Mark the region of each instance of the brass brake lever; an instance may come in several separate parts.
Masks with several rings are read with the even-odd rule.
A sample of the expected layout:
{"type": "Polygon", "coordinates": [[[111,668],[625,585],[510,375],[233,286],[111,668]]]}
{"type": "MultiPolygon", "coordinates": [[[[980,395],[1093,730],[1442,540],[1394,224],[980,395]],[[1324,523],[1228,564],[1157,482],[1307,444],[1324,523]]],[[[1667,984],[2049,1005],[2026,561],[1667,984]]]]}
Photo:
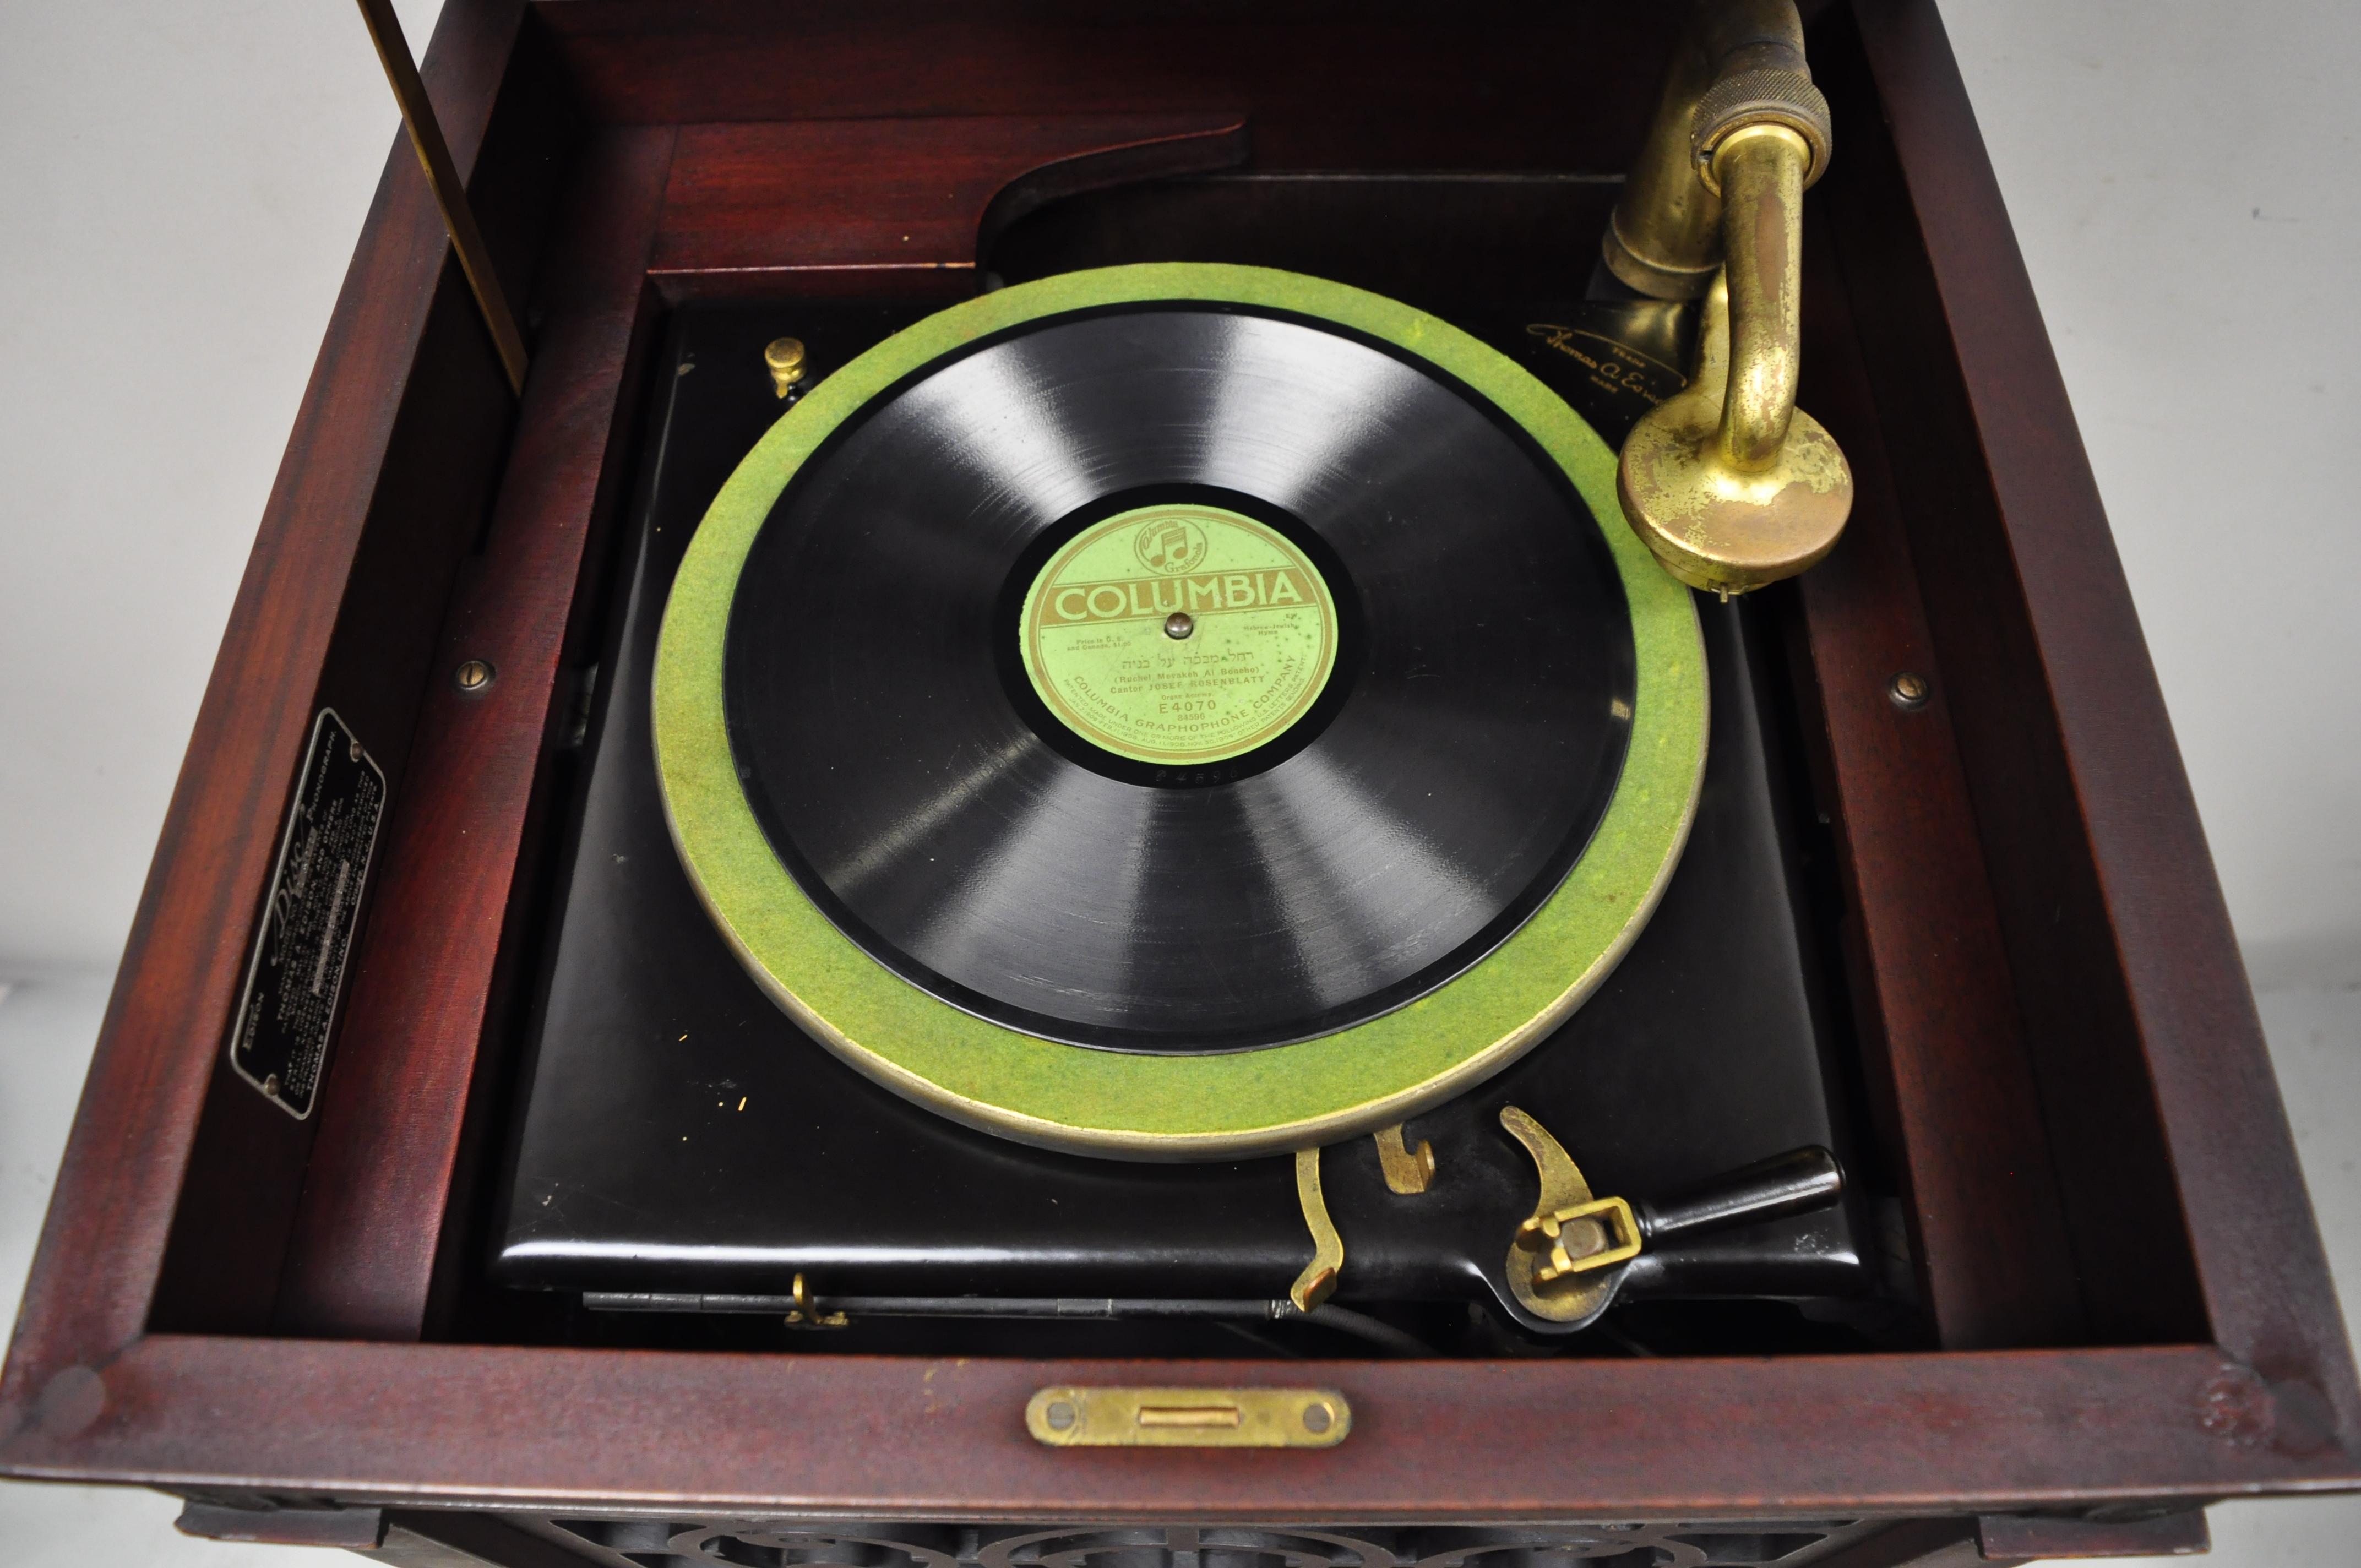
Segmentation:
{"type": "Polygon", "coordinates": [[[1611,1307],[1634,1261],[1648,1250],[1672,1240],[1830,1207],[1843,1195],[1843,1173],[1829,1150],[1816,1146],[1798,1148],[1730,1172],[1674,1199],[1654,1203],[1594,1196],[1576,1163],[1547,1130],[1518,1107],[1507,1106],[1499,1113],[1502,1125],[1534,1158],[1542,1188],[1533,1213],[1513,1232],[1505,1265],[1506,1278],[1518,1302],[1544,1321],[1585,1327],[1611,1307]]]}

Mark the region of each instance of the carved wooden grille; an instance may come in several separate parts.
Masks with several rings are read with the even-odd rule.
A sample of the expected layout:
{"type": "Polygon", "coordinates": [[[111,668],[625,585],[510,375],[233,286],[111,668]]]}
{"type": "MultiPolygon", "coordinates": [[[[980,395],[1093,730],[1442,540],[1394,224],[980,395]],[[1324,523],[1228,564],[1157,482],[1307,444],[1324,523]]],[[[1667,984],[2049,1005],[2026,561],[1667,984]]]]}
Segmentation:
{"type": "Polygon", "coordinates": [[[556,1519],[566,1533],[638,1568],[1799,1568],[1877,1527],[1854,1521],[1664,1521],[1526,1527],[1371,1529],[1060,1526],[981,1529],[925,1525],[803,1525],[789,1521],[741,1519],[700,1521],[556,1519]]]}

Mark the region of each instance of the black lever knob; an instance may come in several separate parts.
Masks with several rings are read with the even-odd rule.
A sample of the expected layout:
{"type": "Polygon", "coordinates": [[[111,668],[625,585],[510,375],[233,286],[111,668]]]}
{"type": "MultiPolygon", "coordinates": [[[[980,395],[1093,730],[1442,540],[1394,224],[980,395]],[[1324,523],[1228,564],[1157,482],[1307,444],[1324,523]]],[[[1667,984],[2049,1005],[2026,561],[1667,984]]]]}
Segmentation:
{"type": "Polygon", "coordinates": [[[1844,1179],[1834,1155],[1823,1146],[1806,1146],[1784,1153],[1725,1174],[1670,1200],[1633,1204],[1643,1234],[1651,1244],[1823,1209],[1832,1205],[1843,1195],[1844,1179]]]}

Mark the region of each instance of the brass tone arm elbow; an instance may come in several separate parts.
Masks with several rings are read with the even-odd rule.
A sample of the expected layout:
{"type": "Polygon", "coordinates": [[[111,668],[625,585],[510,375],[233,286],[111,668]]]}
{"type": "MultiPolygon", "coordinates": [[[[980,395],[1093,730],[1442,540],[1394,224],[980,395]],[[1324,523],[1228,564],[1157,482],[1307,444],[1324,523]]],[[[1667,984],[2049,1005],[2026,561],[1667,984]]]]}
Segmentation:
{"type": "Polygon", "coordinates": [[[1793,0],[1724,0],[1708,5],[1670,75],[1650,139],[1603,244],[1609,268],[1634,290],[1666,299],[1706,294],[1696,369],[1687,387],[1642,419],[1624,444],[1618,486],[1627,520],[1672,574],[1689,586],[1730,596],[1799,573],[1828,554],[1849,516],[1852,487],[1849,466],[1828,432],[1794,404],[1800,369],[1801,196],[1827,164],[1831,142],[1825,102],[1810,83],[1793,0]]]}

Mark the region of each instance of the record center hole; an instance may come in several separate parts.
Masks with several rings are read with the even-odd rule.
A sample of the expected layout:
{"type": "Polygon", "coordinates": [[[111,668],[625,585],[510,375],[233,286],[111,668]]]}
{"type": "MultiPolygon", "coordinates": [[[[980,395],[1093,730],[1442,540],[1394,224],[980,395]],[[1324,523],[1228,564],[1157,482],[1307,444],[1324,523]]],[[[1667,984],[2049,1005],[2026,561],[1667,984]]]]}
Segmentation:
{"type": "Polygon", "coordinates": [[[1175,611],[1168,617],[1164,622],[1163,629],[1167,636],[1176,641],[1188,639],[1193,632],[1194,624],[1192,617],[1185,611],[1175,611]]]}

